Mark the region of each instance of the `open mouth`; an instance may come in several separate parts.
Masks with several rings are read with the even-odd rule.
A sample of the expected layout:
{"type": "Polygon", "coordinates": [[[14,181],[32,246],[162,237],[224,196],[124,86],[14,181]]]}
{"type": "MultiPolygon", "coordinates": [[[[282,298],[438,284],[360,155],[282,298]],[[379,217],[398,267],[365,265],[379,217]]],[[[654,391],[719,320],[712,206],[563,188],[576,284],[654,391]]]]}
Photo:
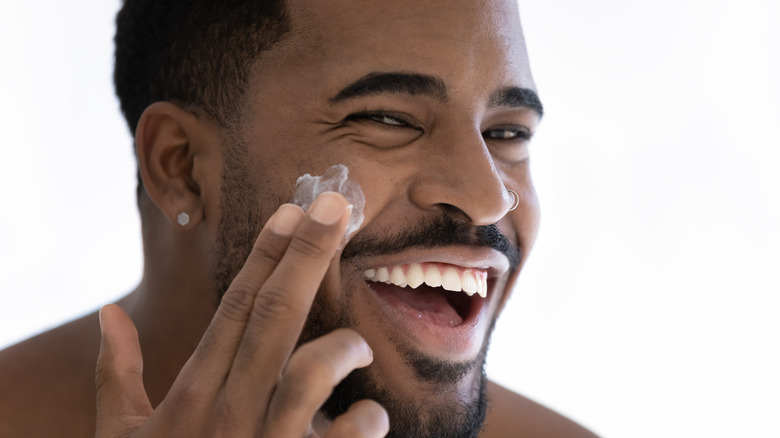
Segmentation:
{"type": "Polygon", "coordinates": [[[369,285],[384,301],[414,318],[443,327],[458,327],[473,321],[481,309],[488,292],[487,272],[483,269],[462,267],[443,263],[425,262],[389,266],[367,270],[363,274],[369,285]]]}

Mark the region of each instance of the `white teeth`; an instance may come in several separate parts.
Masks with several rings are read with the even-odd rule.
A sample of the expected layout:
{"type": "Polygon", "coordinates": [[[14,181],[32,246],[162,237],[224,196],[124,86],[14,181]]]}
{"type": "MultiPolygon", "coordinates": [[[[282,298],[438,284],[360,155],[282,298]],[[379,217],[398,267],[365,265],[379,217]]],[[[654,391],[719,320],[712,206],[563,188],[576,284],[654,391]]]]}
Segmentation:
{"type": "Polygon", "coordinates": [[[390,268],[386,267],[365,270],[363,274],[367,280],[395,285],[403,288],[408,286],[415,289],[424,283],[431,287],[441,287],[448,291],[463,292],[470,296],[477,294],[486,299],[488,289],[486,271],[449,266],[445,267],[432,263],[428,264],[414,263],[408,265],[397,265],[390,268]],[[404,273],[405,266],[408,271],[404,273]]]}
{"type": "Polygon", "coordinates": [[[419,263],[414,263],[410,265],[406,275],[406,280],[409,286],[415,289],[421,285],[425,280],[425,276],[423,272],[422,267],[419,263]]]}
{"type": "Polygon", "coordinates": [[[445,290],[452,291],[461,291],[461,280],[460,276],[455,268],[451,267],[447,267],[444,272],[442,276],[442,286],[445,290]]]}
{"type": "Polygon", "coordinates": [[[463,273],[461,277],[461,287],[463,291],[467,293],[467,295],[471,296],[477,291],[477,287],[475,279],[472,271],[467,269],[463,273]]]}
{"type": "Polygon", "coordinates": [[[477,278],[476,284],[477,288],[476,293],[485,299],[486,295],[486,288],[485,279],[481,278],[477,278]]]}
{"type": "Polygon", "coordinates": [[[377,269],[376,274],[375,280],[379,282],[387,282],[389,279],[389,273],[388,268],[384,267],[377,269]]]}
{"type": "Polygon", "coordinates": [[[405,287],[407,282],[401,266],[395,266],[390,273],[389,282],[401,287],[405,287]]]}
{"type": "Polygon", "coordinates": [[[441,274],[439,270],[436,266],[432,265],[427,268],[425,272],[425,282],[428,286],[435,287],[440,287],[442,284],[442,278],[441,274]]]}

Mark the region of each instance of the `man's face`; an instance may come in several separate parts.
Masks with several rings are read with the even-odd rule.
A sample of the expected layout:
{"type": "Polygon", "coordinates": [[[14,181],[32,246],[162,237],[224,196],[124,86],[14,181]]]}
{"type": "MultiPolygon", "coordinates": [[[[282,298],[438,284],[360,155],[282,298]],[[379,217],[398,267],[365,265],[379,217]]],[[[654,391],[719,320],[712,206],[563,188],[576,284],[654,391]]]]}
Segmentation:
{"type": "MultiPolygon", "coordinates": [[[[352,327],[365,338],[374,351],[374,363],[337,390],[338,398],[378,398],[388,408],[394,428],[411,416],[410,429],[439,428],[450,422],[456,431],[480,426],[459,423],[463,417],[479,416],[484,357],[490,330],[532,245],[537,229],[538,209],[529,171],[528,138],[540,119],[528,90],[534,89],[516,9],[513,1],[475,2],[467,0],[424,2],[417,0],[366,3],[355,1],[289,3],[293,31],[281,42],[263,54],[254,67],[245,121],[229,154],[244,149],[239,158],[226,156],[218,255],[217,276],[233,275],[251,246],[258,224],[291,197],[297,177],[305,173],[320,174],[334,164],[345,164],[367,198],[363,227],[334,259],[318,295],[302,337],[305,341],[341,326],[352,327]],[[414,290],[366,278],[386,268],[412,278],[417,267],[464,279],[487,280],[487,298],[422,285],[414,290]],[[509,212],[514,200],[506,188],[519,193],[519,207],[509,212]]],[[[324,409],[330,416],[347,407],[331,402],[324,409]]]]}

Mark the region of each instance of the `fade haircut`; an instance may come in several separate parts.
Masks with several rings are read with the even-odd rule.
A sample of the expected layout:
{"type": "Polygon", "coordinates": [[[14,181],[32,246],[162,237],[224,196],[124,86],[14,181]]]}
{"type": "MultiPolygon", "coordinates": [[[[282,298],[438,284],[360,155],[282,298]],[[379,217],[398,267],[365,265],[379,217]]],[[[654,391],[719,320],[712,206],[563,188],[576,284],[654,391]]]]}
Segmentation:
{"type": "MultiPolygon", "coordinates": [[[[229,128],[240,119],[245,100],[251,67],[262,51],[267,50],[282,38],[290,29],[290,22],[283,0],[125,0],[116,20],[114,84],[121,108],[133,137],[140,117],[147,106],[158,101],[170,101],[185,108],[197,108],[212,118],[222,127],[229,128]]],[[[144,189],[139,177],[138,194],[144,189]]]]}

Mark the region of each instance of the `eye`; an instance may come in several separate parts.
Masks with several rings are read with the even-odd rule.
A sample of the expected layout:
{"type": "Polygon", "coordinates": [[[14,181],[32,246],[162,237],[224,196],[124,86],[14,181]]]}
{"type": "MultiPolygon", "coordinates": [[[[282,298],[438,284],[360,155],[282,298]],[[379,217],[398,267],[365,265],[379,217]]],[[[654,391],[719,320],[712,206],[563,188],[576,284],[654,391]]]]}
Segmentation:
{"type": "Polygon", "coordinates": [[[357,143],[380,149],[391,149],[408,145],[416,140],[426,132],[423,126],[417,119],[407,113],[382,110],[372,110],[353,113],[346,117],[340,125],[344,132],[349,134],[348,138],[357,143]]]}
{"type": "Polygon", "coordinates": [[[486,130],[482,132],[483,137],[491,150],[491,154],[498,159],[507,163],[518,163],[526,161],[529,157],[528,152],[528,147],[533,134],[527,127],[520,125],[500,125],[486,130]]]}
{"type": "Polygon", "coordinates": [[[523,127],[500,127],[487,130],[483,132],[483,136],[488,139],[503,140],[529,140],[532,136],[529,130],[523,127]]]}
{"type": "Polygon", "coordinates": [[[406,128],[419,129],[420,124],[407,115],[399,113],[382,111],[371,111],[369,112],[363,112],[350,115],[346,120],[359,121],[363,121],[373,123],[384,126],[394,128],[406,128]]]}
{"type": "Polygon", "coordinates": [[[395,126],[405,126],[406,123],[396,118],[389,115],[383,114],[375,114],[369,116],[370,119],[379,123],[395,126]]]}

